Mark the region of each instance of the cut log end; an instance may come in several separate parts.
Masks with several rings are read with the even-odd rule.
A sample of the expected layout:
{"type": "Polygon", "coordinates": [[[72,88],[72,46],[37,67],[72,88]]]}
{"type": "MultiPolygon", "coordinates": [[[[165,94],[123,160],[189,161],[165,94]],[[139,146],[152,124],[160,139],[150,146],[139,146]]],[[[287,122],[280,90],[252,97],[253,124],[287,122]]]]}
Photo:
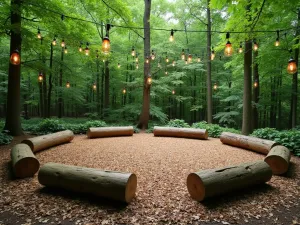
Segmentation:
{"type": "Polygon", "coordinates": [[[135,174],[131,174],[127,182],[126,186],[125,195],[125,199],[126,203],[130,203],[135,196],[136,191],[137,187],[137,176],[135,174]]]}
{"type": "Polygon", "coordinates": [[[14,169],[15,175],[16,176],[20,178],[31,177],[33,177],[35,173],[39,170],[40,165],[38,160],[34,158],[30,157],[28,157],[20,160],[14,165],[14,169]]]}
{"type": "Polygon", "coordinates": [[[203,183],[201,179],[197,174],[193,173],[192,173],[188,175],[187,180],[187,185],[188,191],[192,198],[198,201],[202,201],[205,197],[205,188],[203,183]]]}
{"type": "Polygon", "coordinates": [[[264,161],[270,166],[274,175],[279,175],[284,173],[288,170],[289,164],[288,162],[281,157],[279,156],[274,155],[267,157],[264,161]]]}
{"type": "Polygon", "coordinates": [[[34,151],[34,145],[32,141],[28,139],[24,140],[23,139],[22,143],[28,145],[32,151],[33,149],[34,151]]]}

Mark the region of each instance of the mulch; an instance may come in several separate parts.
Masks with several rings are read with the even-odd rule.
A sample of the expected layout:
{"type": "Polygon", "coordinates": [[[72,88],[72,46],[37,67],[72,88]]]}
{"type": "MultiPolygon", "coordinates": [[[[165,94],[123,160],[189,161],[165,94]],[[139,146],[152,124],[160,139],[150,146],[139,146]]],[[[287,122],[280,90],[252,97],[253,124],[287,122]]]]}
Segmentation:
{"type": "Polygon", "coordinates": [[[217,168],[258,160],[263,160],[265,156],[257,153],[221,144],[220,139],[199,140],[161,137],[155,137],[151,134],[142,133],[129,137],[123,137],[92,139],[87,139],[85,135],[77,135],[72,142],[36,153],[37,157],[42,165],[48,162],[53,162],[80,166],[135,173],[138,178],[138,185],[136,197],[128,206],[123,204],[105,199],[59,190],[48,189],[39,184],[36,175],[32,178],[20,179],[14,179],[11,173],[10,164],[10,149],[13,145],[22,141],[26,136],[16,138],[11,145],[0,147],[0,224],[21,224],[25,225],[38,224],[70,224],[87,225],[110,224],[266,224],[300,224],[300,159],[292,156],[289,171],[283,176],[275,176],[267,183],[206,200],[200,203],[191,199],[186,187],[186,178],[189,173],[204,169],[217,168]]]}

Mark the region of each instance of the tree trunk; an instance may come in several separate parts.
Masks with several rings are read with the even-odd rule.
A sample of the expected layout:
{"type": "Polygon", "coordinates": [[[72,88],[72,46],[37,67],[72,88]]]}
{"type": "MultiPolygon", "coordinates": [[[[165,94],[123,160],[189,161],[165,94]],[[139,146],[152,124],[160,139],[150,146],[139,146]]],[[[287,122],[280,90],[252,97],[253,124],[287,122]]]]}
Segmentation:
{"type": "Polygon", "coordinates": [[[70,142],[73,140],[74,136],[73,132],[69,130],[64,130],[66,131],[62,131],[54,133],[27,139],[22,141],[22,143],[29,145],[33,152],[37,152],[54,146],[70,142]]]}
{"type": "Polygon", "coordinates": [[[34,175],[38,170],[40,165],[39,162],[33,153],[28,145],[24,144],[17,144],[12,148],[11,153],[12,166],[15,177],[21,178],[30,177],[34,176],[34,175]]]}
{"type": "Polygon", "coordinates": [[[97,111],[99,118],[101,114],[100,107],[100,63],[98,58],[96,61],[97,72],[96,83],[96,94],[97,104],[96,102],[97,106],[97,111]]]}
{"type": "Polygon", "coordinates": [[[153,0],[144,0],[145,5],[144,18],[143,20],[144,22],[144,71],[143,93],[143,103],[142,110],[137,127],[143,130],[147,129],[148,127],[149,118],[150,114],[150,87],[152,86],[147,83],[148,76],[150,75],[150,63],[152,62],[146,63],[146,59],[150,54],[150,22],[151,2],[153,0]]]}
{"type": "Polygon", "coordinates": [[[154,136],[174,137],[190,138],[199,139],[208,139],[208,133],[206,129],[202,129],[186,128],[167,127],[163,127],[155,126],[153,132],[154,136]]]}
{"type": "Polygon", "coordinates": [[[42,83],[43,87],[43,107],[44,105],[43,113],[43,117],[46,118],[47,116],[47,112],[48,112],[47,108],[48,104],[47,97],[48,97],[47,92],[47,74],[45,71],[43,75],[44,76],[43,79],[44,77],[44,82],[42,83]]]}
{"type": "MultiPolygon", "coordinates": [[[[20,82],[21,64],[17,65],[14,65],[10,63],[9,66],[8,82],[7,101],[7,108],[5,125],[4,130],[8,130],[10,134],[15,136],[23,134],[21,126],[21,122],[20,115],[21,110],[20,87],[20,82]]],[[[14,27],[11,29],[10,50],[10,55],[16,50],[18,50],[21,58],[21,44],[22,40],[21,35],[21,0],[11,0],[11,8],[13,9],[11,13],[11,25],[14,27]]]]}
{"type": "Polygon", "coordinates": [[[87,132],[88,139],[89,138],[96,138],[107,137],[126,136],[132,136],[134,132],[134,128],[131,126],[125,126],[123,127],[105,127],[89,128],[87,132]]]}
{"type": "MultiPolygon", "coordinates": [[[[40,117],[43,117],[44,109],[43,93],[43,87],[42,82],[39,82],[39,105],[40,105],[39,109],[40,113],[40,117]]],[[[43,82],[46,82],[44,79],[43,82]]]]}
{"type": "Polygon", "coordinates": [[[109,106],[109,102],[110,86],[110,82],[109,80],[110,78],[109,63],[106,59],[105,64],[105,92],[105,100],[104,104],[105,112],[105,118],[108,114],[109,106]]]}
{"type": "Polygon", "coordinates": [[[112,199],[129,203],[135,196],[136,189],[137,185],[137,178],[135,174],[110,171],[102,171],[98,169],[81,167],[76,166],[66,165],[55,163],[46,163],[40,170],[38,175],[38,179],[41,184],[50,187],[60,188],[71,191],[92,194],[98,196],[112,199]]]}
{"type": "Polygon", "coordinates": [[[48,98],[47,114],[46,117],[49,118],[50,118],[51,112],[51,95],[53,86],[52,81],[52,76],[53,60],[53,46],[51,41],[50,48],[50,64],[49,69],[50,67],[49,81],[48,98]]]}
{"type": "Polygon", "coordinates": [[[207,91],[207,121],[208,123],[212,123],[213,122],[212,117],[212,111],[213,107],[212,98],[212,91],[211,72],[211,30],[211,21],[210,8],[209,3],[210,5],[210,0],[207,0],[207,79],[206,83],[207,91]]]}
{"type": "Polygon", "coordinates": [[[244,82],[243,103],[243,115],[242,130],[242,134],[247,135],[249,135],[252,131],[252,123],[251,119],[252,105],[251,91],[252,85],[252,78],[251,80],[252,72],[252,42],[253,41],[249,40],[245,42],[244,65],[244,82]]]}
{"type": "Polygon", "coordinates": [[[64,54],[64,50],[62,47],[61,54],[61,66],[59,76],[59,86],[60,90],[59,90],[58,107],[58,118],[61,118],[63,114],[63,105],[62,90],[63,84],[62,86],[63,74],[63,67],[62,69],[63,65],[64,54]]]}
{"type": "Polygon", "coordinates": [[[264,183],[270,180],[272,176],[272,171],[268,164],[263,161],[257,161],[239,165],[216,169],[203,170],[199,172],[189,174],[187,178],[187,187],[190,194],[192,198],[198,201],[202,201],[206,198],[215,196],[223,194],[232,191],[247,188],[251,186],[259,184],[264,183]]]}
{"type": "Polygon", "coordinates": [[[283,146],[279,145],[274,147],[273,147],[269,153],[264,160],[270,166],[272,170],[273,174],[278,175],[285,173],[288,169],[291,156],[291,154],[288,148],[287,148],[283,146]]]}
{"type": "Polygon", "coordinates": [[[254,54],[254,56],[253,81],[257,83],[257,86],[253,88],[253,99],[254,103],[253,108],[253,115],[252,119],[253,125],[253,129],[257,129],[258,127],[259,122],[258,119],[259,119],[257,105],[259,101],[259,92],[260,88],[259,81],[258,62],[257,64],[258,56],[258,51],[255,51],[254,54]]]}
{"type": "Polygon", "coordinates": [[[246,149],[248,149],[267,155],[271,149],[273,147],[277,145],[277,143],[273,141],[258,138],[254,137],[241,135],[227,132],[223,132],[220,137],[220,141],[224,144],[233,145],[231,146],[240,147],[246,149]]]}
{"type": "MultiPolygon", "coordinates": [[[[279,130],[282,129],[282,99],[281,95],[282,91],[280,91],[280,94],[278,96],[278,104],[277,109],[278,107],[278,112],[277,127],[279,130]]],[[[278,89],[278,90],[282,90],[282,64],[280,67],[280,74],[278,84],[279,82],[278,89]]]]}

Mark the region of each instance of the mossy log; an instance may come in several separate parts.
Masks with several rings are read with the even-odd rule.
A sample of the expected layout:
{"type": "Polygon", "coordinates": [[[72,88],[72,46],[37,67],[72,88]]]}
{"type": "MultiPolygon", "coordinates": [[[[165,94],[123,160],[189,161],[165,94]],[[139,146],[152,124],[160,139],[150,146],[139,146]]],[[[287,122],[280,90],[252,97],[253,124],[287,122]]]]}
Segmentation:
{"type": "Polygon", "coordinates": [[[206,198],[215,196],[223,194],[231,191],[249,187],[250,186],[266,182],[270,180],[272,176],[272,170],[268,164],[261,160],[259,161],[233,166],[217,169],[203,170],[199,172],[189,174],[187,178],[187,187],[190,194],[192,198],[198,201],[202,201],[206,198]]]}
{"type": "Polygon", "coordinates": [[[11,158],[12,166],[15,177],[21,178],[30,177],[34,176],[34,175],[38,170],[40,165],[39,162],[28,145],[24,144],[16,144],[11,150],[11,158]]]}
{"type": "Polygon", "coordinates": [[[278,175],[284,174],[288,169],[291,156],[291,154],[288,148],[287,148],[283,146],[279,145],[272,148],[269,153],[265,158],[264,161],[269,164],[273,172],[273,174],[278,175]]]}
{"type": "Polygon", "coordinates": [[[107,137],[126,136],[132,136],[134,132],[134,128],[131,126],[123,126],[119,127],[107,127],[93,128],[89,128],[87,132],[88,139],[89,138],[98,138],[107,137]]]}
{"type": "Polygon", "coordinates": [[[176,137],[186,138],[203,139],[208,139],[208,133],[206,129],[185,128],[166,127],[163,127],[155,126],[153,132],[154,136],[176,137]]]}
{"type": "Polygon", "coordinates": [[[264,139],[248,136],[236,134],[235,133],[223,132],[220,137],[221,142],[224,144],[232,145],[233,146],[251,150],[257,152],[267,155],[271,149],[273,147],[277,145],[277,143],[276,142],[264,139]]]}
{"type": "Polygon", "coordinates": [[[69,130],[65,130],[65,131],[58,132],[41,136],[39,136],[32,138],[27,139],[22,141],[22,143],[29,145],[31,149],[33,152],[37,152],[51,147],[72,141],[74,137],[74,133],[73,132],[69,130]]]}
{"type": "Polygon", "coordinates": [[[121,201],[128,203],[134,198],[136,190],[137,184],[137,178],[135,174],[110,171],[103,171],[98,169],[81,167],[76,166],[66,165],[55,163],[46,163],[40,170],[38,175],[38,179],[41,184],[50,187],[54,187],[76,192],[87,193],[102,197],[109,198],[116,200],[121,201]]]}

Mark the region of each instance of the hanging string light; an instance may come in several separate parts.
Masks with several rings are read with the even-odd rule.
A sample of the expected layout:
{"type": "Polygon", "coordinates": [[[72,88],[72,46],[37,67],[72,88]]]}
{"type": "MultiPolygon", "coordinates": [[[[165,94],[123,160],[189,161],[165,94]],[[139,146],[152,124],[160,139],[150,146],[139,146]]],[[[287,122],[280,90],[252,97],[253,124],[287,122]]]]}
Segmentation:
{"type": "Polygon", "coordinates": [[[38,82],[42,82],[43,80],[43,75],[41,71],[40,70],[38,77],[38,82]]]}
{"type": "Polygon", "coordinates": [[[139,60],[137,55],[136,56],[135,61],[137,64],[139,60]]]}
{"type": "Polygon", "coordinates": [[[99,57],[98,50],[96,50],[96,57],[98,60],[99,57]]]}
{"type": "Polygon", "coordinates": [[[171,30],[170,39],[169,37],[170,42],[173,42],[174,40],[174,30],[172,28],[171,30]]]}
{"type": "Polygon", "coordinates": [[[166,63],[170,62],[169,61],[168,57],[167,55],[165,59],[166,63]]]}
{"type": "Polygon", "coordinates": [[[147,83],[149,85],[153,84],[152,83],[152,79],[151,74],[148,74],[147,83]]]}
{"type": "Polygon", "coordinates": [[[231,42],[229,41],[230,35],[229,31],[228,33],[227,31],[226,36],[227,41],[224,52],[225,56],[231,56],[233,52],[233,50],[231,42]]]}
{"type": "Polygon", "coordinates": [[[241,53],[243,52],[242,43],[241,41],[240,44],[238,52],[241,53]]]}
{"type": "Polygon", "coordinates": [[[85,51],[85,55],[88,56],[90,52],[88,45],[89,47],[89,43],[87,41],[85,51]]]}
{"type": "Polygon", "coordinates": [[[182,49],[181,58],[183,60],[185,60],[185,54],[184,49],[182,49]]]}
{"type": "Polygon", "coordinates": [[[122,93],[125,94],[126,94],[126,90],[127,89],[123,88],[122,93]]]}
{"type": "Polygon", "coordinates": [[[139,67],[139,64],[137,62],[136,64],[136,69],[140,68],[139,67]]]}
{"type": "Polygon", "coordinates": [[[67,46],[65,46],[64,49],[64,53],[67,54],[68,53],[67,46]]]}
{"type": "Polygon", "coordinates": [[[154,50],[152,50],[151,57],[152,60],[155,60],[155,55],[154,50]]]}
{"type": "Polygon", "coordinates": [[[148,65],[149,61],[149,57],[147,55],[145,63],[146,62],[148,65]]]}
{"type": "Polygon", "coordinates": [[[210,57],[212,61],[214,60],[215,56],[214,46],[213,48],[212,46],[211,56],[212,57],[210,57]]]}
{"type": "Polygon", "coordinates": [[[175,60],[173,60],[172,64],[173,68],[176,64],[175,60]]]}
{"type": "Polygon", "coordinates": [[[42,38],[40,30],[40,28],[38,28],[37,37],[39,39],[41,39],[42,38]]]}
{"type": "Polygon", "coordinates": [[[254,38],[253,44],[254,42],[253,49],[255,51],[259,50],[258,49],[258,45],[255,39],[254,38]]]}
{"type": "MultiPolygon", "coordinates": [[[[295,58],[294,60],[292,56],[291,56],[288,62],[287,71],[289,74],[295,74],[297,71],[297,64],[295,58]]],[[[292,50],[288,51],[291,53],[292,53],[292,50]]]]}
{"type": "Polygon", "coordinates": [[[121,66],[119,62],[117,66],[118,66],[119,69],[121,66]]]}
{"type": "Polygon", "coordinates": [[[186,58],[185,62],[186,66],[188,64],[188,60],[186,58]]]}
{"type": "Polygon", "coordinates": [[[214,90],[217,90],[218,87],[216,82],[213,87],[214,90]]]}
{"type": "Polygon", "coordinates": [[[65,46],[64,38],[61,43],[61,47],[64,48],[65,46]]]}
{"type": "Polygon", "coordinates": [[[160,62],[159,61],[157,66],[158,66],[159,69],[161,66],[160,62]]]}
{"type": "Polygon", "coordinates": [[[277,32],[277,37],[275,42],[275,46],[278,47],[280,45],[279,36],[279,30],[275,31],[277,32]]]}
{"type": "Polygon", "coordinates": [[[66,88],[70,88],[70,82],[68,80],[66,83],[66,88]]]}
{"type": "Polygon", "coordinates": [[[165,71],[165,75],[168,75],[168,72],[166,68],[165,71]]]}
{"type": "Polygon", "coordinates": [[[102,43],[102,51],[104,54],[108,54],[110,51],[110,46],[109,31],[111,26],[110,24],[106,24],[106,36],[103,38],[102,43]]]}
{"type": "Polygon", "coordinates": [[[19,65],[21,61],[20,59],[20,55],[18,50],[14,50],[11,54],[10,59],[10,63],[14,65],[19,65]]]}
{"type": "Polygon", "coordinates": [[[191,63],[192,61],[192,55],[190,53],[188,56],[188,63],[191,63]]]}
{"type": "Polygon", "coordinates": [[[82,42],[81,43],[80,41],[79,52],[82,52],[83,51],[82,46],[82,42]]]}
{"type": "Polygon", "coordinates": [[[200,56],[198,56],[197,61],[198,63],[202,61],[201,60],[200,56]]]}
{"type": "Polygon", "coordinates": [[[174,95],[175,94],[175,90],[172,90],[172,94],[174,95]]]}
{"type": "Polygon", "coordinates": [[[95,82],[92,87],[94,91],[97,89],[97,86],[95,82]]]}
{"type": "Polygon", "coordinates": [[[55,46],[56,46],[57,42],[56,40],[56,36],[55,36],[52,41],[52,45],[55,46]]]}
{"type": "Polygon", "coordinates": [[[255,89],[256,88],[258,87],[258,80],[256,78],[253,85],[255,89]]]}
{"type": "Polygon", "coordinates": [[[133,48],[132,46],[131,55],[134,57],[136,53],[135,52],[134,46],[133,48]]]}

